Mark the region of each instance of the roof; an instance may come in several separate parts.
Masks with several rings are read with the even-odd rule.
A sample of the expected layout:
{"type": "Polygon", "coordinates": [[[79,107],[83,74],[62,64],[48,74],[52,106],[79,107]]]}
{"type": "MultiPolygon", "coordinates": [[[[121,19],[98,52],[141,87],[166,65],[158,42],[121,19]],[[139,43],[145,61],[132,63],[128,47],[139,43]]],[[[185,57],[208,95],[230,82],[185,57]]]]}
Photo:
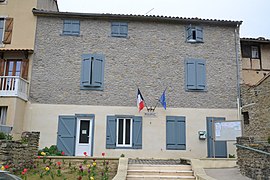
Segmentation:
{"type": "Polygon", "coordinates": [[[270,43],[270,39],[267,39],[263,37],[260,37],[256,38],[241,38],[240,41],[243,42],[249,42],[264,43],[270,43]]]}
{"type": "Polygon", "coordinates": [[[60,17],[74,17],[78,18],[99,19],[110,19],[138,21],[152,21],[161,22],[182,23],[192,23],[196,24],[203,23],[208,23],[217,25],[230,26],[237,26],[241,25],[242,21],[221,20],[213,19],[205,19],[196,17],[194,18],[180,17],[153,15],[142,15],[124,14],[120,14],[100,13],[89,13],[69,12],[60,12],[44,10],[36,9],[34,8],[32,11],[34,15],[39,16],[60,17]]]}
{"type": "Polygon", "coordinates": [[[28,51],[29,53],[33,53],[34,49],[26,48],[0,48],[0,52],[7,51],[28,51]]]}

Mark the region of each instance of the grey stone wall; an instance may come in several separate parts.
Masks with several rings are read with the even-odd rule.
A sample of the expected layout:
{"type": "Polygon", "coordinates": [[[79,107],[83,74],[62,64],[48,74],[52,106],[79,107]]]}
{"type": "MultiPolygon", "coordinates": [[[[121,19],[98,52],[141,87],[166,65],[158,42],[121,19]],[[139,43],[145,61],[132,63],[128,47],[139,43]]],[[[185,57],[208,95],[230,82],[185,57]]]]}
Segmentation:
{"type": "Polygon", "coordinates": [[[268,137],[270,137],[270,83],[270,77],[267,77],[262,83],[255,87],[250,87],[246,85],[242,85],[241,88],[241,98],[243,107],[242,110],[244,112],[248,112],[249,114],[249,124],[244,124],[244,131],[243,135],[246,136],[252,136],[256,138],[257,139],[263,140],[267,140],[268,137]]]}
{"type": "MultiPolygon", "coordinates": [[[[242,174],[250,178],[258,180],[269,180],[270,178],[270,156],[268,155],[253,151],[244,148],[238,147],[237,148],[237,163],[239,166],[241,174],[242,174]]],[[[270,153],[270,144],[266,143],[256,143],[254,139],[254,137],[238,137],[237,140],[237,144],[243,145],[249,147],[270,153]]]]}
{"type": "Polygon", "coordinates": [[[30,95],[30,101],[36,103],[62,104],[98,105],[115,106],[136,106],[136,101],[137,85],[139,86],[147,105],[154,106],[165,88],[168,87],[166,95],[167,97],[167,107],[215,108],[236,108],[237,89],[236,84],[236,60],[234,27],[219,26],[211,26],[208,24],[200,24],[204,30],[204,43],[192,44],[185,42],[185,26],[190,24],[180,24],[149,22],[142,22],[130,21],[128,25],[128,38],[118,38],[110,36],[111,27],[110,20],[97,20],[81,19],[81,36],[77,37],[73,36],[61,36],[63,25],[63,18],[51,17],[38,17],[35,52],[32,70],[32,75],[30,95]],[[103,91],[84,90],[80,90],[81,55],[86,53],[100,53],[105,55],[105,78],[103,91]],[[198,58],[206,60],[207,82],[207,92],[186,92],[184,86],[185,82],[184,61],[187,58],[198,58]]]}
{"type": "Polygon", "coordinates": [[[33,165],[33,161],[37,155],[38,151],[40,133],[38,132],[24,132],[23,131],[22,136],[23,141],[13,141],[1,140],[0,143],[0,164],[3,165],[8,165],[10,171],[14,171],[21,170],[24,168],[28,168],[32,166],[33,165]]]}

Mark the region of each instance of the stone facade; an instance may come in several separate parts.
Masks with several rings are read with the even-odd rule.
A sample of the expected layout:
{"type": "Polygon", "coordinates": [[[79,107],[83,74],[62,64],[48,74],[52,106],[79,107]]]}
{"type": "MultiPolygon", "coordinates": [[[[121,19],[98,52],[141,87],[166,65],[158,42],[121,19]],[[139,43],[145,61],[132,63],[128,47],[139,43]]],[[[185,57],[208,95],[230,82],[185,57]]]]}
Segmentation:
{"type": "Polygon", "coordinates": [[[252,148],[266,152],[268,155],[241,147],[237,146],[237,155],[238,159],[237,164],[239,165],[240,171],[242,174],[250,178],[258,180],[269,180],[270,178],[270,154],[269,156],[270,150],[270,144],[266,143],[256,143],[256,142],[253,137],[238,137],[237,140],[237,144],[244,145],[244,146],[252,148]]]}
{"type": "Polygon", "coordinates": [[[243,135],[246,136],[251,136],[261,140],[267,140],[268,137],[270,137],[270,98],[269,93],[270,95],[270,80],[269,75],[263,79],[255,86],[249,87],[251,86],[243,85],[241,87],[241,95],[242,103],[243,109],[242,107],[242,112],[248,112],[249,116],[249,124],[245,123],[244,124],[244,130],[243,135]]]}
{"type": "Polygon", "coordinates": [[[23,141],[13,141],[1,140],[0,143],[0,164],[5,165],[9,165],[9,166],[13,171],[20,170],[23,168],[31,167],[36,156],[38,152],[39,140],[40,133],[38,132],[23,132],[22,137],[23,141]]]}
{"type": "Polygon", "coordinates": [[[144,98],[148,105],[155,106],[157,99],[167,86],[167,107],[218,108],[236,108],[237,90],[237,74],[235,45],[239,46],[238,34],[235,35],[235,26],[215,25],[202,21],[198,25],[203,27],[204,43],[186,43],[185,39],[186,35],[185,29],[191,22],[153,22],[136,21],[131,19],[127,19],[128,25],[128,38],[123,38],[111,37],[111,19],[96,20],[84,18],[80,20],[80,36],[61,36],[63,27],[63,17],[45,17],[39,16],[37,26],[35,52],[32,70],[32,77],[30,95],[30,100],[32,103],[55,104],[67,104],[109,106],[136,106],[136,100],[137,86],[139,86],[144,98]],[[80,90],[81,54],[97,53],[105,55],[104,87],[104,91],[80,90]],[[204,59],[206,62],[206,73],[207,91],[201,92],[189,92],[185,91],[185,77],[184,62],[186,58],[193,58],[204,59]]]}

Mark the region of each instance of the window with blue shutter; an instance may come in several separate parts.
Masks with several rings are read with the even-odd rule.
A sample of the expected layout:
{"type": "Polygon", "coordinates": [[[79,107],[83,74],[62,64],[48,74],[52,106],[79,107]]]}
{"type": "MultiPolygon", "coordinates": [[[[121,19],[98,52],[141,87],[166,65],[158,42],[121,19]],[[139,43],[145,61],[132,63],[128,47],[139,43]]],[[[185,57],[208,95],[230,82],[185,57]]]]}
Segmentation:
{"type": "Polygon", "coordinates": [[[82,57],[81,76],[81,80],[80,87],[85,90],[90,89],[103,90],[104,84],[104,62],[105,58],[104,55],[98,54],[83,54],[82,57]]]}
{"type": "Polygon", "coordinates": [[[166,149],[169,150],[185,150],[186,148],[186,130],[185,121],[185,117],[181,116],[166,116],[166,149]]]}
{"type": "Polygon", "coordinates": [[[63,35],[70,35],[79,36],[80,34],[80,21],[78,20],[63,20],[63,35]]]}
{"type": "Polygon", "coordinates": [[[203,28],[198,26],[192,26],[190,25],[186,27],[186,42],[192,43],[203,42],[203,28]]]}
{"type": "Polygon", "coordinates": [[[136,116],[107,116],[106,138],[106,148],[108,149],[123,148],[138,149],[142,149],[142,117],[136,116]]]}
{"type": "Polygon", "coordinates": [[[128,23],[122,22],[112,22],[111,25],[111,36],[114,37],[127,37],[128,35],[128,23]]]}
{"type": "Polygon", "coordinates": [[[187,59],[185,62],[185,89],[188,90],[195,90],[202,91],[206,90],[206,73],[205,60],[199,59],[187,59]]]}

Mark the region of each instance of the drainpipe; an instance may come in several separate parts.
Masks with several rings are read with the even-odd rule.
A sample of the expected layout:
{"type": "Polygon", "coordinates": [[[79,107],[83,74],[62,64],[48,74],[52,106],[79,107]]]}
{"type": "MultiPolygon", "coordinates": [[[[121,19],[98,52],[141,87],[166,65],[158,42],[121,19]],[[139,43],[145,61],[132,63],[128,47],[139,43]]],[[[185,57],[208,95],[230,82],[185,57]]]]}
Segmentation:
{"type": "Polygon", "coordinates": [[[240,75],[239,58],[239,46],[238,42],[240,42],[239,28],[241,24],[242,23],[237,23],[235,30],[235,45],[236,59],[237,73],[236,71],[237,75],[237,112],[238,110],[237,115],[237,119],[240,120],[241,108],[240,93],[241,93],[240,90],[240,75]]]}

